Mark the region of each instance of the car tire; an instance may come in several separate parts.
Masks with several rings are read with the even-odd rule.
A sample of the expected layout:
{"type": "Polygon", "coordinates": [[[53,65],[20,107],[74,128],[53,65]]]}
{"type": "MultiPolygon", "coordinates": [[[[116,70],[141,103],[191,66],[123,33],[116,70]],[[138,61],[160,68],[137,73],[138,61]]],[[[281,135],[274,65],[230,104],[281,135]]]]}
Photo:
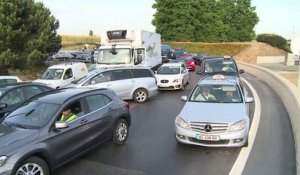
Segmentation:
{"type": "Polygon", "coordinates": [[[127,121],[123,119],[119,119],[115,125],[114,127],[113,134],[113,143],[117,145],[121,145],[125,143],[128,137],[129,130],[128,129],[128,125],[127,121]]]}
{"type": "Polygon", "coordinates": [[[142,103],[147,101],[148,99],[148,91],[146,89],[140,88],[138,89],[134,92],[133,97],[134,101],[139,102],[137,103],[142,103]]]}
{"type": "Polygon", "coordinates": [[[24,161],[20,163],[18,167],[16,169],[14,174],[21,174],[25,172],[25,174],[38,174],[49,175],[50,173],[49,168],[46,162],[42,159],[38,157],[35,156],[27,158],[25,161],[24,161]]]}

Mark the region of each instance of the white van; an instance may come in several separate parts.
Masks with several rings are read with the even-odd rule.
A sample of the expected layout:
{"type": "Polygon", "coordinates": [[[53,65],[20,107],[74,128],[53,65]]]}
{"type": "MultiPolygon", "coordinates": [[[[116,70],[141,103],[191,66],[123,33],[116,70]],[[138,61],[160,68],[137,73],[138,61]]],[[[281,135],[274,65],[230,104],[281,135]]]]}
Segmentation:
{"type": "Polygon", "coordinates": [[[50,66],[43,74],[41,78],[34,81],[32,82],[38,82],[43,83],[49,86],[57,89],[68,85],[73,81],[78,80],[83,77],[87,75],[88,72],[87,67],[85,63],[76,62],[66,63],[50,66]]]}

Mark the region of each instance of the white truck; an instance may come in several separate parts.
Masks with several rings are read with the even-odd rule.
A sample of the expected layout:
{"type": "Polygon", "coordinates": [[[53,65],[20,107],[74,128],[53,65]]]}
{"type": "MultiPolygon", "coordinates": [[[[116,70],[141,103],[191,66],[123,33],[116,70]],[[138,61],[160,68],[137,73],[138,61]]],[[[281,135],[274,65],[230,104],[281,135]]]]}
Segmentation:
{"type": "Polygon", "coordinates": [[[148,67],[155,68],[162,64],[161,49],[161,36],[160,34],[142,30],[113,30],[111,31],[107,31],[101,34],[101,40],[97,58],[96,67],[98,69],[107,67],[130,66],[138,65],[148,67]]]}

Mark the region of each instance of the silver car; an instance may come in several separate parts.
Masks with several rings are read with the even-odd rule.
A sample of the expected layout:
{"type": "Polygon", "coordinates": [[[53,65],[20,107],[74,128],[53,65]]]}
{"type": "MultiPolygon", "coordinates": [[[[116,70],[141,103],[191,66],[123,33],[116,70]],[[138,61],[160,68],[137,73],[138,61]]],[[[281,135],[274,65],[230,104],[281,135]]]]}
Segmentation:
{"type": "Polygon", "coordinates": [[[156,79],[153,72],[150,68],[135,66],[137,67],[125,67],[109,68],[96,70],[89,72],[87,76],[79,80],[72,83],[71,87],[81,87],[104,88],[109,88],[115,91],[115,92],[121,99],[126,100],[130,100],[132,99],[140,103],[147,101],[149,97],[150,97],[156,94],[158,89],[156,83],[156,79]]]}
{"type": "Polygon", "coordinates": [[[213,147],[239,147],[244,145],[248,142],[249,122],[249,103],[254,102],[253,98],[249,96],[240,79],[235,76],[229,76],[225,77],[222,75],[211,76],[205,77],[198,82],[189,97],[186,96],[180,97],[187,102],[175,120],[175,132],[177,141],[182,143],[213,147]]]}

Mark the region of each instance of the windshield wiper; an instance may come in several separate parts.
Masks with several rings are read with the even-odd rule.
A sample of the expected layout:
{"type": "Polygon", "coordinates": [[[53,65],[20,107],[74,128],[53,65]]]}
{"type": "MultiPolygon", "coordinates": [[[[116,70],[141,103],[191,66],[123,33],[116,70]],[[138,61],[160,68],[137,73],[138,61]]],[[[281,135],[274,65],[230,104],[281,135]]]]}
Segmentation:
{"type": "Polygon", "coordinates": [[[35,109],[33,109],[26,114],[25,115],[25,116],[29,116],[31,113],[35,111],[35,109]]]}

